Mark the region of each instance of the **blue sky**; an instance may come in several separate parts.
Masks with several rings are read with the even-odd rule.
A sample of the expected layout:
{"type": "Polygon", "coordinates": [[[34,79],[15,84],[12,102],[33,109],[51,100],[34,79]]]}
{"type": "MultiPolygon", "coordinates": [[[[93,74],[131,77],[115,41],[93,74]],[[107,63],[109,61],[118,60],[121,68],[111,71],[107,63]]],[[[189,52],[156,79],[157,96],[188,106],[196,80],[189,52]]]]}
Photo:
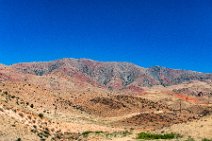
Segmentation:
{"type": "Polygon", "coordinates": [[[203,72],[212,72],[212,0],[0,0],[0,63],[7,64],[11,64],[19,62],[42,61],[54,60],[61,58],[88,58],[101,61],[120,61],[131,62],[146,67],[157,65],[180,69],[193,70],[203,72]]]}

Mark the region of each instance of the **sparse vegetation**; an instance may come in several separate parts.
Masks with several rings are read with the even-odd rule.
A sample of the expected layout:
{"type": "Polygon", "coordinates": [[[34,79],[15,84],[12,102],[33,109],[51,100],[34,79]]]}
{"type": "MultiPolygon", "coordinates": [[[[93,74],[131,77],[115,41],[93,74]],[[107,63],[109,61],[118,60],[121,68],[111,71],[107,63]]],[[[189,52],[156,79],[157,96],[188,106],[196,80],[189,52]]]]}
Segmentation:
{"type": "Polygon", "coordinates": [[[88,137],[89,134],[93,133],[93,131],[84,131],[82,134],[83,137],[88,137]]]}
{"type": "Polygon", "coordinates": [[[39,140],[45,141],[50,135],[51,137],[51,135],[48,128],[44,129],[40,131],[39,131],[35,128],[36,129],[32,129],[31,132],[36,133],[34,134],[38,134],[36,135],[41,139],[39,140]]]}
{"type": "Polygon", "coordinates": [[[189,135],[188,139],[184,140],[187,141],[196,141],[191,137],[189,135]]]}
{"type": "Polygon", "coordinates": [[[75,133],[67,132],[63,133],[60,131],[58,131],[53,134],[55,135],[52,135],[52,140],[51,138],[52,141],[65,140],[78,140],[80,136],[80,134],[79,133],[75,133]]]}
{"type": "Polygon", "coordinates": [[[202,139],[202,141],[212,141],[212,139],[209,139],[206,138],[202,139]]]}
{"type": "Polygon", "coordinates": [[[126,130],[127,131],[120,131],[109,133],[110,132],[96,131],[86,131],[82,133],[83,138],[84,137],[88,137],[90,135],[98,136],[102,136],[107,138],[120,137],[126,137],[126,136],[131,134],[131,132],[130,132],[126,130]]]}
{"type": "Polygon", "coordinates": [[[173,139],[178,138],[181,136],[179,134],[171,133],[162,134],[158,134],[150,133],[142,132],[138,134],[137,139],[146,139],[150,140],[159,139],[173,139]]]}

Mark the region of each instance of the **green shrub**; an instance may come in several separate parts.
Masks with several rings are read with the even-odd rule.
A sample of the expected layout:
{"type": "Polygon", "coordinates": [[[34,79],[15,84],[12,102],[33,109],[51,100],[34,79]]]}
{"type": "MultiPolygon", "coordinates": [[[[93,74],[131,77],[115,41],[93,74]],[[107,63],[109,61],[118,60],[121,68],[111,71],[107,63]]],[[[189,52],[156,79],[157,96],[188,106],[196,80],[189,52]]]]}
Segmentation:
{"type": "Polygon", "coordinates": [[[189,136],[188,139],[184,140],[187,141],[196,141],[194,139],[189,136]]]}
{"type": "Polygon", "coordinates": [[[202,141],[212,141],[212,139],[209,139],[206,138],[202,139],[202,141]]]}
{"type": "Polygon", "coordinates": [[[84,137],[88,137],[89,134],[94,133],[91,131],[86,131],[82,133],[83,138],[84,137]]]}
{"type": "Polygon", "coordinates": [[[110,133],[101,131],[86,131],[82,133],[83,138],[84,137],[88,137],[90,134],[100,136],[98,135],[103,136],[108,138],[115,137],[126,137],[126,136],[131,134],[131,132],[127,131],[122,131],[114,132],[110,133]]]}
{"type": "Polygon", "coordinates": [[[142,132],[138,134],[137,139],[146,139],[150,140],[157,139],[172,139],[180,137],[178,134],[170,133],[164,134],[160,134],[148,133],[142,132]]]}
{"type": "Polygon", "coordinates": [[[99,135],[97,134],[103,134],[103,131],[95,131],[95,134],[99,135]]]}

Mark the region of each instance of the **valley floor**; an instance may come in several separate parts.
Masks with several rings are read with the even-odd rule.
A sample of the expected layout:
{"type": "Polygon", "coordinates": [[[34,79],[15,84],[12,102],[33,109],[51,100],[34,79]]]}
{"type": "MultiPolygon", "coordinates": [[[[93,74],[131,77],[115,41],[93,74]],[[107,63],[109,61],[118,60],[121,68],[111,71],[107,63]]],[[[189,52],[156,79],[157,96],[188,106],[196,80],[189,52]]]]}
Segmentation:
{"type": "Polygon", "coordinates": [[[95,88],[90,86],[79,89],[74,87],[69,91],[48,89],[39,85],[20,82],[7,82],[3,83],[0,83],[0,141],[75,141],[105,141],[109,140],[116,141],[135,141],[140,132],[163,134],[170,133],[180,134],[183,137],[174,140],[178,140],[187,141],[192,138],[197,141],[201,141],[205,138],[212,139],[212,107],[206,103],[200,103],[206,101],[203,96],[199,98],[191,95],[188,95],[185,99],[182,95],[174,93],[167,88],[158,87],[145,89],[143,93],[130,94],[126,92],[117,91],[112,92],[101,88],[95,88]]]}

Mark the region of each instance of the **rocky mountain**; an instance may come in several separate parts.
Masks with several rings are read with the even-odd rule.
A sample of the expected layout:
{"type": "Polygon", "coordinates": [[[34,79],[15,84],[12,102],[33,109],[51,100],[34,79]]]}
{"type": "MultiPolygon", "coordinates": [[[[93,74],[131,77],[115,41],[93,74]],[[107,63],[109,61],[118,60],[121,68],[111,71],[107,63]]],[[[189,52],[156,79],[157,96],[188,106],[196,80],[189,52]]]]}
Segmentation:
{"type": "Polygon", "coordinates": [[[15,64],[8,67],[11,68],[19,73],[28,74],[39,76],[49,76],[58,74],[62,77],[63,76],[67,77],[70,79],[74,78],[85,83],[89,83],[93,85],[110,88],[111,89],[121,89],[131,87],[144,87],[148,86],[148,87],[156,85],[168,86],[178,84],[185,82],[196,80],[203,81],[212,81],[212,74],[206,74],[192,71],[180,70],[176,70],[164,67],[156,66],[149,68],[145,68],[129,63],[107,62],[97,62],[92,60],[82,59],[62,59],[57,61],[47,62],[27,63],[15,64]]]}

